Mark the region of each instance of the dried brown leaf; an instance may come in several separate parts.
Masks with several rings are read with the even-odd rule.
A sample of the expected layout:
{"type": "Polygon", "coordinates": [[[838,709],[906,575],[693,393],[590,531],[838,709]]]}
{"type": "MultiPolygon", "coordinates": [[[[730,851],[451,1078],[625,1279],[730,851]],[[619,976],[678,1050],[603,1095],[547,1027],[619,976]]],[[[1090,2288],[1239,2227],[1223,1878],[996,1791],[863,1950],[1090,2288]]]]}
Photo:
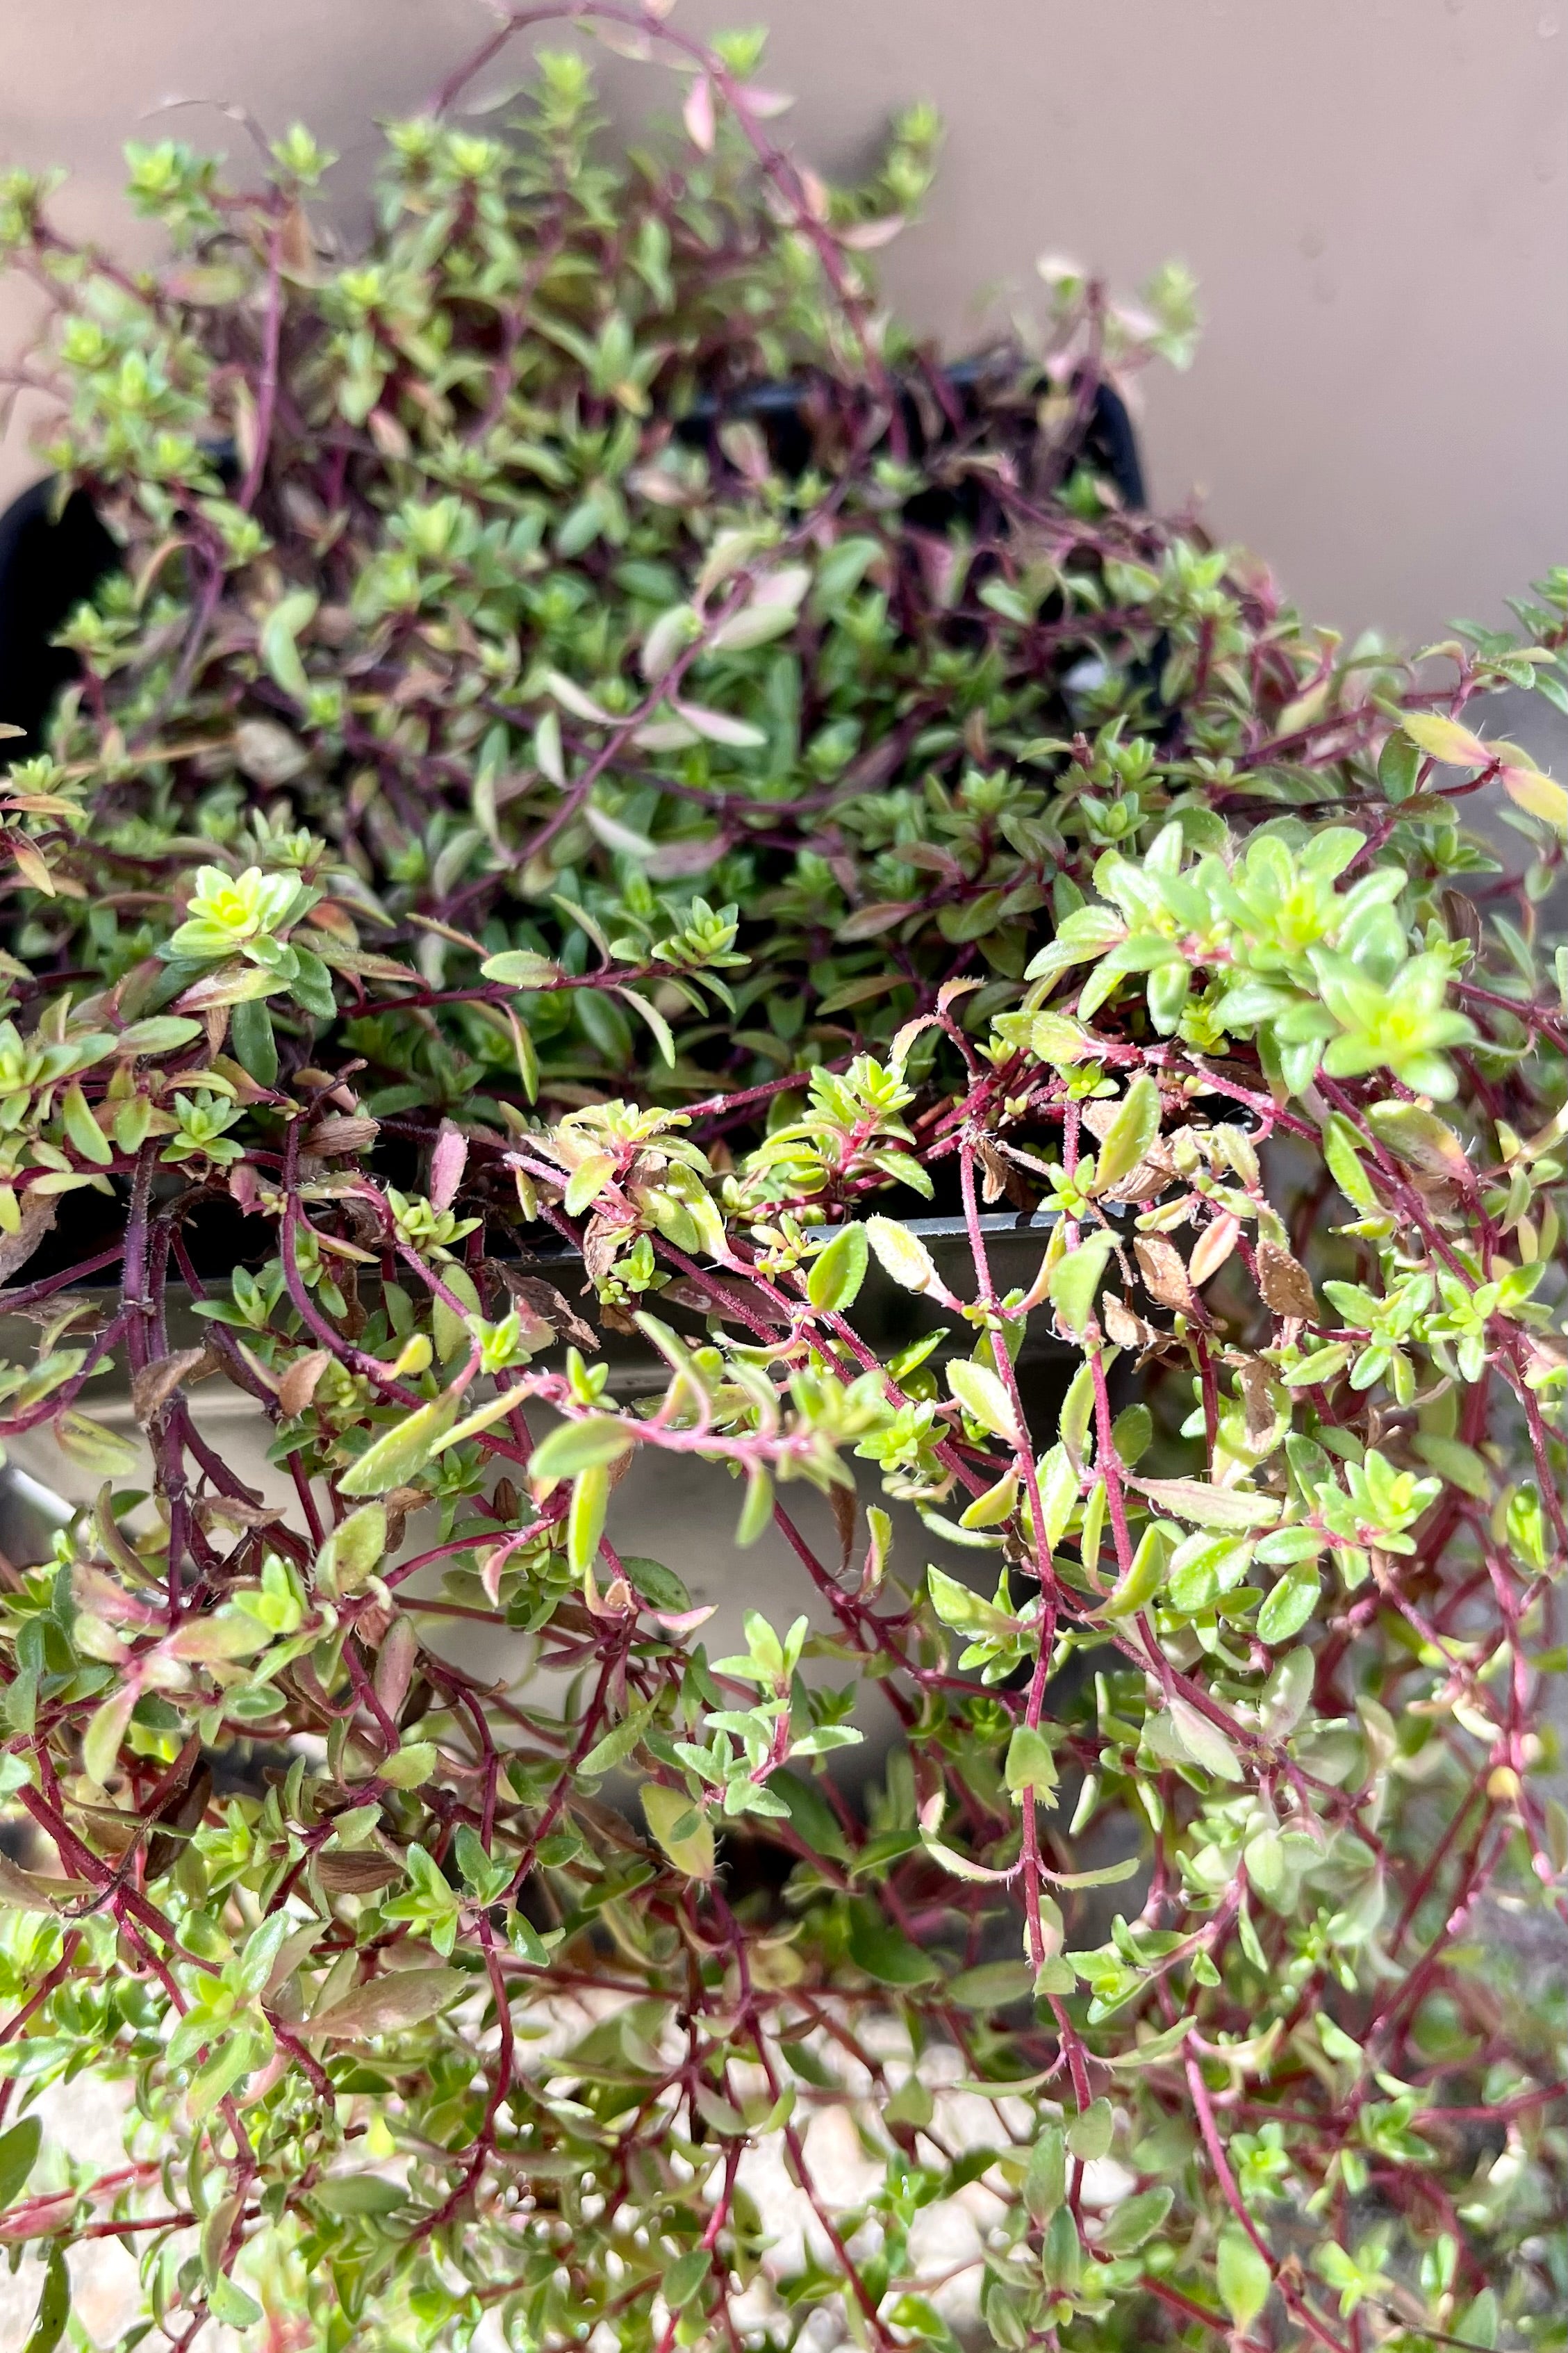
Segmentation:
{"type": "Polygon", "coordinates": [[[174,1867],[190,1836],[202,1821],[215,1785],[210,1769],[204,1764],[197,1767],[188,1783],[173,1791],[155,1817],[160,1826],[145,1851],[144,1870],[147,1882],[153,1882],[174,1867]]]}
{"type": "Polygon", "coordinates": [[[1248,1357],[1237,1366],[1237,1382],[1242,1394],[1247,1439],[1256,1447],[1273,1429],[1278,1416],[1268,1369],[1259,1359],[1248,1357]]]}
{"type": "Polygon", "coordinates": [[[388,1972],[355,1989],[324,2012],[311,2019],[301,2030],[306,2035],[356,2040],[398,2031],[427,2020],[471,1989],[471,1981],[463,1971],[448,1968],[416,1968],[388,1972]]]}
{"type": "Polygon", "coordinates": [[[757,1318],[766,1323],[782,1324],[787,1321],[786,1314],[759,1291],[742,1282],[716,1276],[705,1271],[700,1280],[679,1278],[667,1286],[661,1296],[702,1316],[716,1316],[724,1321],[744,1324],[757,1318]]]}
{"type": "Polygon", "coordinates": [[[58,1198],[29,1189],[21,1198],[19,1225],[16,1232],[0,1231],[0,1282],[4,1282],[26,1263],[55,1225],[58,1198]]]}
{"type": "Polygon", "coordinates": [[[828,1489],[828,1497],[839,1539],[841,1550],[840,1573],[847,1569],[854,1550],[858,1512],[858,1499],[854,1489],[835,1484],[828,1489]]]}
{"type": "Polygon", "coordinates": [[[976,1155],[983,1175],[982,1195],[984,1203],[990,1207],[1005,1196],[1016,1181],[1003,1156],[983,1139],[976,1146],[976,1155]]]}
{"type": "Polygon", "coordinates": [[[202,1498],[195,1506],[197,1520],[204,1528],[226,1525],[256,1530],[278,1523],[285,1517],[283,1508],[248,1500],[248,1490],[246,1500],[229,1495],[211,1495],[202,1498]]]}
{"type": "Polygon", "coordinates": [[[297,203],[290,206],[279,223],[278,233],[279,265],[282,272],[297,282],[310,283],[314,281],[316,259],[314,244],[308,217],[302,206],[297,203]]]}
{"type": "Polygon", "coordinates": [[[508,1291],[552,1327],[557,1335],[586,1353],[597,1351],[601,1344],[598,1333],[573,1307],[554,1287],[541,1279],[522,1274],[505,1263],[496,1262],[499,1273],[508,1291]]]}
{"type": "Polygon", "coordinates": [[[1309,1274],[1288,1250],[1267,1240],[1259,1240],[1256,1259],[1258,1286],[1265,1303],[1278,1314],[1299,1318],[1317,1318],[1320,1306],[1309,1274]]]}
{"type": "Polygon", "coordinates": [[[310,1353],[290,1364],[279,1381],[278,1393],[279,1406],[286,1418],[293,1419],[306,1410],[322,1377],[332,1361],[331,1351],[321,1348],[310,1353]]]}
{"type": "Polygon", "coordinates": [[[205,1345],[176,1352],[156,1360],[132,1375],[131,1387],[133,1414],[142,1426],[148,1426],[181,1385],[202,1370],[216,1370],[216,1364],[205,1345]]]}
{"type": "Polygon", "coordinates": [[[1139,1236],[1133,1244],[1141,1272],[1151,1297],[1161,1305],[1184,1313],[1192,1313],[1196,1303],[1185,1264],[1175,1247],[1161,1236],[1139,1236]]]}
{"type": "Polygon", "coordinates": [[[1152,1328],[1132,1313],[1119,1294],[1108,1292],[1101,1296],[1100,1308],[1101,1319],[1107,1335],[1116,1346],[1131,1348],[1145,1345],[1145,1335],[1152,1334],[1152,1328]]]}
{"type": "Polygon", "coordinates": [[[315,1123],[309,1132],[308,1146],[310,1151],[324,1157],[357,1156],[374,1144],[379,1133],[378,1122],[367,1116],[332,1114],[315,1123]]]}
{"type": "MultiPolygon", "coordinates": [[[[342,1851],[321,1854],[317,1860],[316,1870],[321,1888],[331,1893],[366,1894],[391,1883],[403,1876],[400,1865],[393,1859],[379,1852],[342,1851]]],[[[321,2031],[333,2031],[324,2027],[321,2031]]]]}
{"type": "Polygon", "coordinates": [[[0,1852],[0,1901],[9,1907],[31,1913],[58,1913],[64,1901],[86,1892],[86,1883],[41,1875],[27,1872],[0,1852]]]}

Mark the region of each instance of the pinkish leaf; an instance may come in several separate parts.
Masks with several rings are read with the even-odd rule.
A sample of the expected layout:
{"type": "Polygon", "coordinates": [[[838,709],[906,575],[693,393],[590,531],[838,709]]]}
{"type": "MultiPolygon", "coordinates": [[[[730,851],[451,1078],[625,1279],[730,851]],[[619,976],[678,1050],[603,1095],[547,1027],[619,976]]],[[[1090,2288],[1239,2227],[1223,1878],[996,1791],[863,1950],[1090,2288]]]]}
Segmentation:
{"type": "Polygon", "coordinates": [[[442,1121],[432,1156],[429,1198],[438,1211],[449,1208],[456,1196],[467,1161],[468,1142],[450,1121],[442,1121]]]}
{"type": "Polygon", "coordinates": [[[707,153],[712,152],[715,137],[715,118],[711,83],[705,75],[695,80],[683,108],[683,121],[688,134],[700,152],[707,153]]]}

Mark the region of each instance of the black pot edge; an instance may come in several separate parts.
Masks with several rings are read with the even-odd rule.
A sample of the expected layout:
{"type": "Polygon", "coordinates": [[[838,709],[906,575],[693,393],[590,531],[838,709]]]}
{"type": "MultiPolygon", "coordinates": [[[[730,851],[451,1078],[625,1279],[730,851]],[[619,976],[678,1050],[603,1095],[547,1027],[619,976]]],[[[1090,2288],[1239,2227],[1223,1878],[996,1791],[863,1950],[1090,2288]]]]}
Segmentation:
{"type": "MultiPolygon", "coordinates": [[[[120,562],[120,550],[82,489],[70,491],[57,513],[59,478],[50,475],[29,486],[0,514],[0,720],[22,729],[13,757],[36,754],[52,702],[77,673],[73,656],[49,642],[75,608],[120,562]]],[[[1134,430],[1126,405],[1111,385],[1096,381],[1082,447],[1101,464],[1126,506],[1140,511],[1146,505],[1146,489],[1134,430]]],[[[727,419],[750,417],[786,425],[805,438],[803,407],[810,383],[780,381],[698,399],[676,422],[688,440],[707,438],[727,419]]],[[[991,353],[932,371],[963,401],[1002,375],[1008,361],[991,353]]],[[[918,424],[913,392],[905,391],[906,420],[918,424]]],[[[232,451],[219,448],[219,462],[232,462],[232,451]]]]}

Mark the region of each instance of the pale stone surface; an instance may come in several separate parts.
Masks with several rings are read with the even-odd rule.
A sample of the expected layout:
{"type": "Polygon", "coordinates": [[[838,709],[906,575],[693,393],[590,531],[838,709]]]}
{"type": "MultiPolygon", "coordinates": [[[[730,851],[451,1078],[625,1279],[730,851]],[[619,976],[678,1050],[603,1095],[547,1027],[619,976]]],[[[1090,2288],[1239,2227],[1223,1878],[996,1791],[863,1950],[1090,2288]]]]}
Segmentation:
{"type": "MultiPolygon", "coordinates": [[[[125,2099],[120,2089],[80,2081],[47,2090],[35,2105],[44,2125],[45,2154],[29,2189],[49,2188],[56,2177],[47,2171],[51,2151],[59,2151],[96,2169],[109,2172],[126,2161],[122,2136],[125,2099]]],[[[111,2345],[136,2313],[140,2294],[135,2262],[115,2240],[87,2242],[69,2253],[73,2312],[97,2347],[111,2345]]],[[[28,2257],[15,2274],[0,2269],[0,2353],[17,2353],[30,2330],[43,2279],[42,2262],[28,2257]]]]}

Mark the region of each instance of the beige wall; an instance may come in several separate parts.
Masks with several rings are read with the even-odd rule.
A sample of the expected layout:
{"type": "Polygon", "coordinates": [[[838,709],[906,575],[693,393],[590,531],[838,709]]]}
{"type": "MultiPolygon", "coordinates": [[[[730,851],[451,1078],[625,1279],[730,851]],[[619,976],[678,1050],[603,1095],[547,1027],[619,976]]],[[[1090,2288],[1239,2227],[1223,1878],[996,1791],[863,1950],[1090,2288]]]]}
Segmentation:
{"type": "MultiPolygon", "coordinates": [[[[805,153],[831,167],[860,157],[889,107],[912,95],[936,98],[950,125],[944,168],[925,224],[888,256],[887,276],[906,312],[960,348],[984,332],[988,285],[1028,292],[1040,250],[1071,251],[1129,284],[1173,254],[1199,273],[1209,325],[1193,374],[1150,377],[1143,432],[1156,496],[1172,504],[1201,492],[1216,532],[1251,541],[1321,617],[1425,636],[1455,611],[1492,617],[1505,596],[1568,550],[1568,0],[679,0],[678,21],[692,32],[766,16],[774,28],[767,78],[800,98],[787,126],[805,153]]],[[[171,95],[243,102],[275,131],[300,113],[345,153],[341,202],[353,217],[373,144],[371,115],[411,107],[490,20],[476,0],[0,0],[0,157],[70,164],[77,176],[64,208],[75,222],[133,245],[113,194],[120,141],[177,132],[237,148],[244,135],[205,106],[145,123],[139,117],[171,95]]],[[[0,452],[0,486],[26,479],[27,453],[16,426],[0,452]]],[[[0,343],[15,343],[16,299],[0,306],[0,343]]]]}

